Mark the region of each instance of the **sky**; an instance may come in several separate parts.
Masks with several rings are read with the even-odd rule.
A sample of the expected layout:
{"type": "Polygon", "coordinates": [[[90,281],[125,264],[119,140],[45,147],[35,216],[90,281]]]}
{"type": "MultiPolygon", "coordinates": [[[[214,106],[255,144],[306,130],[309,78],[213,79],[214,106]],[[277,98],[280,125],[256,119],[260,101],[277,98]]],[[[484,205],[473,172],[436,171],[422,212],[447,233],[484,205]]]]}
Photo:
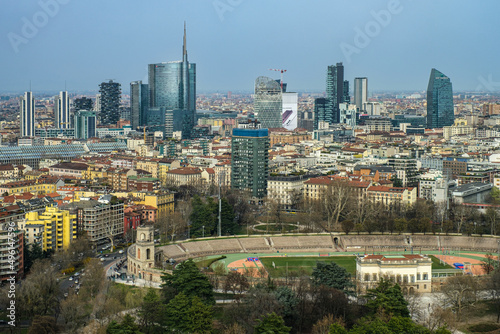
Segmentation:
{"type": "Polygon", "coordinates": [[[286,69],[284,76],[289,91],[310,92],[324,92],[327,66],[343,61],[345,69],[345,78],[351,82],[352,93],[354,77],[368,77],[369,91],[422,91],[426,89],[431,69],[436,68],[451,78],[454,91],[500,91],[500,41],[500,0],[473,1],[451,0],[351,0],[347,1],[325,0],[306,1],[286,0],[153,0],[142,1],[122,0],[35,0],[11,1],[3,0],[0,15],[0,92],[28,91],[31,80],[32,91],[60,91],[66,86],[68,91],[94,91],[102,81],[113,79],[121,83],[123,92],[128,92],[130,81],[141,80],[147,83],[147,64],[178,60],[182,58],[183,23],[187,23],[187,45],[189,61],[197,64],[197,93],[237,91],[251,92],[257,76],[268,76],[278,79],[280,74],[268,69],[286,69]]]}

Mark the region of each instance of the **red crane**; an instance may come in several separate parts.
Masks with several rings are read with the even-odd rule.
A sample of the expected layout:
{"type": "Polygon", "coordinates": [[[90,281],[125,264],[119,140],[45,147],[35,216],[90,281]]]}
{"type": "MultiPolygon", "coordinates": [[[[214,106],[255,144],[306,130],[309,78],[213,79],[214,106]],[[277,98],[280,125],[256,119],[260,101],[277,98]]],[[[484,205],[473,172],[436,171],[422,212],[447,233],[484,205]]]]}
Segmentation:
{"type": "Polygon", "coordinates": [[[270,69],[268,70],[280,72],[281,74],[280,82],[281,86],[281,90],[283,93],[283,73],[287,71],[286,69],[270,69]]]}

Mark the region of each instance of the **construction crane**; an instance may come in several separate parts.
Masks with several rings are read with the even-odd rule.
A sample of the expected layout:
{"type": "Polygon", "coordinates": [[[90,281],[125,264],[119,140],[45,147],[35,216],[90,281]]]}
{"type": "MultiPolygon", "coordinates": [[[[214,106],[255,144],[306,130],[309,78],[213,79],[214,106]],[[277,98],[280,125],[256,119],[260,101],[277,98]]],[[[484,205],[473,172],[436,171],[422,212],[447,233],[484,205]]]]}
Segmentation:
{"type": "Polygon", "coordinates": [[[287,71],[286,69],[270,69],[268,70],[280,72],[281,74],[280,80],[281,90],[283,93],[283,73],[287,71]]]}

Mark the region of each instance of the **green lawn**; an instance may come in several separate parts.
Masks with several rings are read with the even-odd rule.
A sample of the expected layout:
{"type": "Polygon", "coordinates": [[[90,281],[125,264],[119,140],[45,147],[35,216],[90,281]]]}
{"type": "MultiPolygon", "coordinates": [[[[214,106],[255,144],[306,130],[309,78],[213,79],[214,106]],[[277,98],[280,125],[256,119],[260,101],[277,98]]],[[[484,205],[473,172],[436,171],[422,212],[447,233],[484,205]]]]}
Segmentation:
{"type": "Polygon", "coordinates": [[[315,256],[317,257],[260,257],[260,260],[270,275],[275,278],[278,277],[286,277],[287,273],[287,264],[288,266],[288,276],[297,276],[302,274],[311,275],[316,263],[321,261],[326,262],[334,262],[347,270],[354,277],[356,268],[355,256],[341,256],[321,257],[315,256]],[[275,265],[273,269],[273,261],[275,265]]]}
{"type": "Polygon", "coordinates": [[[432,261],[432,268],[433,270],[448,269],[455,269],[455,268],[447,264],[446,263],[442,264],[439,259],[432,255],[429,255],[429,259],[430,257],[432,261]]]}

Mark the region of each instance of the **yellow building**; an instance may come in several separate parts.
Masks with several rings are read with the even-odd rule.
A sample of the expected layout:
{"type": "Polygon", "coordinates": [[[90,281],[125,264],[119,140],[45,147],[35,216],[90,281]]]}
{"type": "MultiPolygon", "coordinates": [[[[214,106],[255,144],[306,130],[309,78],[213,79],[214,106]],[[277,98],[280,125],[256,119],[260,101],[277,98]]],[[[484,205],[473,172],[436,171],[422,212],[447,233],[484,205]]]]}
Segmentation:
{"type": "Polygon", "coordinates": [[[160,220],[166,217],[174,211],[174,193],[148,193],[144,196],[144,200],[138,204],[150,205],[157,209],[157,219],[160,220]]]}
{"type": "Polygon", "coordinates": [[[89,163],[89,165],[87,169],[83,174],[83,178],[87,179],[88,180],[92,180],[100,178],[103,178],[107,176],[106,174],[107,174],[104,168],[93,163],[89,163]]]}
{"type": "Polygon", "coordinates": [[[153,159],[143,158],[141,159],[137,159],[136,162],[136,169],[139,169],[144,170],[150,173],[153,178],[159,178],[158,173],[159,175],[159,159],[153,159]]]}
{"type": "Polygon", "coordinates": [[[39,226],[43,226],[43,234],[41,242],[42,249],[43,251],[52,250],[67,250],[72,240],[76,239],[77,233],[76,215],[72,215],[66,210],[60,210],[56,207],[50,207],[46,207],[46,211],[44,213],[32,212],[27,213],[24,221],[19,222],[19,228],[26,231],[39,226]]]}
{"type": "MultiPolygon", "coordinates": [[[[8,193],[9,195],[16,194],[21,194],[27,192],[29,192],[35,195],[42,194],[46,194],[56,192],[58,184],[42,183],[38,183],[37,180],[26,180],[20,181],[11,182],[4,184],[0,185],[0,194],[8,193]]],[[[62,185],[64,183],[61,181],[62,185]]]]}
{"type": "Polygon", "coordinates": [[[81,191],[75,191],[73,197],[73,201],[80,201],[80,200],[82,197],[87,198],[89,198],[97,196],[95,192],[93,191],[89,191],[83,190],[81,191]]]}

